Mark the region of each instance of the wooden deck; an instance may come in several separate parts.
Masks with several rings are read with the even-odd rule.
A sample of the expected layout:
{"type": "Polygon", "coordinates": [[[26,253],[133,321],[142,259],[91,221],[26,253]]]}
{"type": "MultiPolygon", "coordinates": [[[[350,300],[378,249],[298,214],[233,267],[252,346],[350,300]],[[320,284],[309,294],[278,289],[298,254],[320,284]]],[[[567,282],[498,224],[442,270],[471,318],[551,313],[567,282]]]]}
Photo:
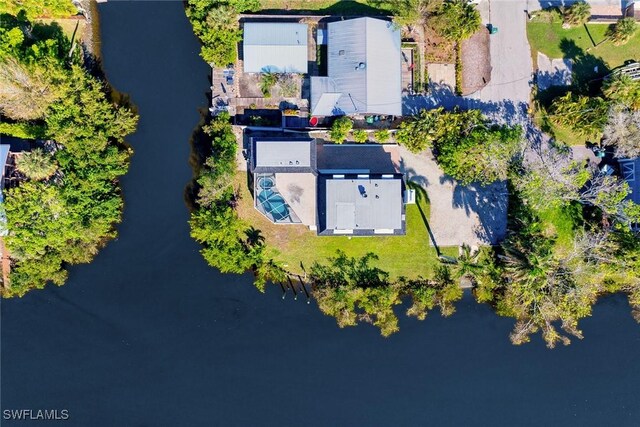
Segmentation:
{"type": "Polygon", "coordinates": [[[402,83],[401,88],[402,92],[406,91],[410,94],[412,94],[414,90],[413,74],[414,70],[413,53],[413,48],[402,48],[402,64],[401,79],[402,83]]]}

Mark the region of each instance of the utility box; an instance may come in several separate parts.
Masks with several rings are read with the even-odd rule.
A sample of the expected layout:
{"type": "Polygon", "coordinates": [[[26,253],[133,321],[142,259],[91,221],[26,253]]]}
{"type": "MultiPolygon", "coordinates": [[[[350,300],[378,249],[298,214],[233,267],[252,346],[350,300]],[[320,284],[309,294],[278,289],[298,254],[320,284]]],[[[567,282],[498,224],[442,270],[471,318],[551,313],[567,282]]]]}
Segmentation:
{"type": "Polygon", "coordinates": [[[406,189],[404,193],[404,203],[407,204],[415,204],[416,202],[416,193],[414,189],[406,189]]]}

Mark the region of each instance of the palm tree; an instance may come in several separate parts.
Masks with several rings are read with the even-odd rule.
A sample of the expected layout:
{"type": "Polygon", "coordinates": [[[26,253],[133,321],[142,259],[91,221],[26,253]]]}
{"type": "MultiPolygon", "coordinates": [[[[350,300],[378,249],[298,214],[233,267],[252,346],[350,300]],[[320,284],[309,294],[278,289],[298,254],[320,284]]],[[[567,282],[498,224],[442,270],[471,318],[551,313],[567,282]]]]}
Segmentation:
{"type": "Polygon", "coordinates": [[[457,262],[455,265],[454,273],[455,277],[459,278],[470,279],[474,277],[475,273],[481,269],[480,265],[478,263],[478,252],[473,253],[469,245],[463,244],[461,248],[462,249],[461,253],[458,257],[457,262]]]}
{"type": "Polygon", "coordinates": [[[247,238],[247,245],[250,247],[258,246],[262,246],[265,242],[265,238],[262,234],[261,230],[252,226],[244,232],[247,238]]]}
{"type": "Polygon", "coordinates": [[[43,180],[48,178],[56,172],[57,168],[57,163],[50,154],[39,148],[37,148],[30,152],[26,152],[16,158],[16,168],[28,178],[34,180],[43,180]]]}
{"type": "Polygon", "coordinates": [[[637,25],[634,18],[628,17],[618,20],[616,24],[609,28],[608,32],[609,38],[616,45],[621,45],[626,43],[632,38],[635,33],[637,29],[637,25]]]}
{"type": "Polygon", "coordinates": [[[570,26],[577,26],[585,24],[591,16],[591,9],[590,5],[583,1],[580,1],[563,10],[563,17],[565,25],[570,26]]]}
{"type": "Polygon", "coordinates": [[[265,98],[271,98],[271,91],[278,81],[278,75],[274,73],[270,72],[266,72],[261,75],[259,83],[261,92],[265,98]]]}
{"type": "Polygon", "coordinates": [[[629,109],[637,111],[640,110],[640,80],[633,80],[628,74],[622,73],[616,73],[615,75],[605,81],[603,88],[603,92],[606,98],[614,102],[622,104],[629,109]]]}
{"type": "Polygon", "coordinates": [[[474,5],[466,0],[451,0],[443,3],[440,11],[435,17],[434,23],[437,31],[445,38],[455,41],[461,41],[473,35],[481,26],[481,17],[479,12],[474,5]]]}

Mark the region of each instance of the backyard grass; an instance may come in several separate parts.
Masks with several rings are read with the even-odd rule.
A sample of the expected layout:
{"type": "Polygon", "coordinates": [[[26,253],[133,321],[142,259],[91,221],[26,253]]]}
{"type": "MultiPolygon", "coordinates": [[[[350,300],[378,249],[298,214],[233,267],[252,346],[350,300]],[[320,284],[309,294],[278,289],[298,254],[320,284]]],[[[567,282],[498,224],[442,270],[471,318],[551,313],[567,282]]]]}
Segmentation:
{"type": "Polygon", "coordinates": [[[596,135],[586,136],[578,134],[568,127],[557,125],[549,120],[545,119],[545,113],[540,110],[536,110],[533,116],[533,121],[535,125],[550,135],[556,140],[570,146],[583,146],[590,142],[599,142],[603,134],[600,133],[596,135]]]}
{"type": "Polygon", "coordinates": [[[551,208],[538,213],[541,220],[545,234],[549,236],[556,236],[556,240],[554,246],[554,251],[558,256],[563,256],[569,253],[573,247],[573,240],[575,236],[576,229],[581,221],[582,213],[580,206],[576,205],[572,205],[565,208],[551,208]]]}
{"type": "Polygon", "coordinates": [[[37,19],[36,22],[48,25],[54,22],[60,25],[64,34],[71,40],[77,24],[76,40],[78,41],[82,40],[83,35],[85,26],[88,25],[86,21],[78,19],[68,19],[60,18],[58,19],[37,19]]]}
{"type": "Polygon", "coordinates": [[[301,14],[342,15],[389,15],[388,11],[370,6],[366,0],[261,0],[261,13],[270,13],[301,14]]]}
{"type": "MultiPolygon", "coordinates": [[[[276,259],[286,264],[287,271],[303,274],[301,263],[307,271],[315,261],[321,262],[334,255],[339,248],[349,256],[360,257],[369,252],[377,254],[380,258],[376,265],[390,274],[393,279],[402,276],[413,278],[418,276],[432,277],[435,266],[439,263],[435,248],[431,246],[427,227],[422,215],[429,217],[429,203],[424,191],[417,190],[417,205],[407,205],[406,214],[407,236],[365,237],[330,236],[320,237],[303,225],[278,225],[271,222],[254,208],[252,198],[247,187],[246,172],[239,172],[236,177],[236,185],[241,197],[237,210],[240,216],[250,224],[261,231],[267,245],[277,250],[276,259]]],[[[440,248],[444,255],[457,256],[459,251],[456,247],[440,248]]]]}
{"type": "Polygon", "coordinates": [[[600,64],[607,68],[600,67],[597,72],[588,64],[573,71],[585,73],[585,77],[595,78],[605,75],[611,70],[622,65],[628,60],[640,60],[640,28],[636,33],[633,38],[623,45],[615,46],[610,40],[597,45],[606,39],[606,34],[609,24],[591,24],[563,30],[561,22],[538,22],[532,21],[527,24],[527,32],[533,58],[535,63],[538,51],[552,58],[569,58],[575,61],[590,59],[594,66],[600,64]]]}

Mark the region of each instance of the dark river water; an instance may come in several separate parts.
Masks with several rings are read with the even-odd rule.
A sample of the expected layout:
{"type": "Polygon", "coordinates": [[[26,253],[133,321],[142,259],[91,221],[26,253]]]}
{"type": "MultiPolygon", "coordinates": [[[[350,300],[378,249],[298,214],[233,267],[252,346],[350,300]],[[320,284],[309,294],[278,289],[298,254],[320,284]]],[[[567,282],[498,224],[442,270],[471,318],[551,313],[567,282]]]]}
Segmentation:
{"type": "MultiPolygon", "coordinates": [[[[595,425],[640,425],[640,327],[632,319],[624,296],[606,298],[596,306],[592,317],[581,322],[586,338],[550,352],[537,337],[531,344],[514,348],[507,340],[513,320],[498,317],[467,295],[452,318],[444,319],[435,313],[423,323],[401,316],[401,332],[385,340],[370,325],[342,330],[305,300],[281,299],[279,287],[263,295],[254,290],[249,276],[223,275],[206,266],[189,234],[183,190],[191,178],[189,137],[199,120],[199,109],[206,108],[209,68],[201,59],[181,2],[111,2],[100,6],[103,60],[107,77],[118,90],[128,93],[140,109],[140,129],[128,139],[136,151],[129,173],[122,181],[126,205],[118,239],[109,243],[92,264],[72,267],[68,284],[30,293],[22,299],[2,300],[2,409],[68,409],[70,417],[62,426],[228,426],[289,425],[293,426],[454,425],[595,425]]],[[[32,423],[3,421],[2,425],[28,425],[32,423]]]]}

